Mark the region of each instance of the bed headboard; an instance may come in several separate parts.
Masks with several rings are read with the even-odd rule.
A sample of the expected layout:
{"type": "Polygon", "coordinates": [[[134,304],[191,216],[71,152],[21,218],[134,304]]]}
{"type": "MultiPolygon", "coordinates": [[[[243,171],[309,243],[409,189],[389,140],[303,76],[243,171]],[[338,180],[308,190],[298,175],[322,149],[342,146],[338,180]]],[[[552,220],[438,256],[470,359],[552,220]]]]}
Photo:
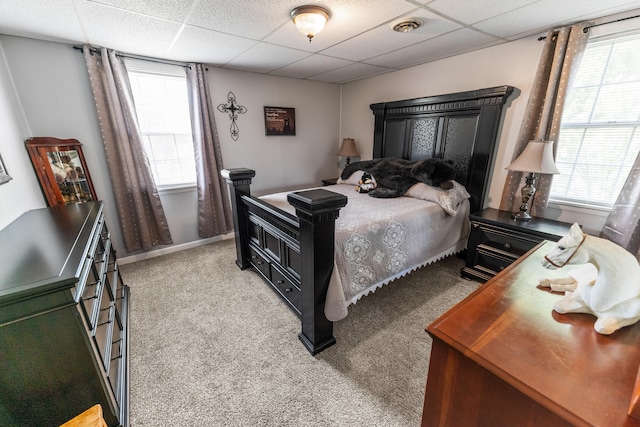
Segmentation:
{"type": "Polygon", "coordinates": [[[394,157],[412,160],[419,160],[435,157],[453,161],[456,171],[456,180],[465,186],[470,194],[471,213],[482,209],[488,188],[502,110],[503,106],[514,88],[510,86],[500,86],[472,91],[374,104],[369,105],[375,117],[373,158],[394,157]]]}

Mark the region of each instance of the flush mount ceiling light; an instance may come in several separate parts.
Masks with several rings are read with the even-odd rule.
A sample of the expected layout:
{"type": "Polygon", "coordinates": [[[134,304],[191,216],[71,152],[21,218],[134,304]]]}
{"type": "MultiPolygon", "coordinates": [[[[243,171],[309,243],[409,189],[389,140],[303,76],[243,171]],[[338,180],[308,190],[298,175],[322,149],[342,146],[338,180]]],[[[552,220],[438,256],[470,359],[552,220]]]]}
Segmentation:
{"type": "Polygon", "coordinates": [[[397,32],[405,33],[410,32],[422,26],[425,23],[421,19],[415,18],[411,18],[392,24],[392,29],[397,32]]]}
{"type": "Polygon", "coordinates": [[[294,8],[290,13],[291,18],[300,32],[307,37],[308,37],[310,42],[315,35],[322,31],[326,23],[330,17],[330,12],[326,9],[318,6],[307,5],[294,8]]]}

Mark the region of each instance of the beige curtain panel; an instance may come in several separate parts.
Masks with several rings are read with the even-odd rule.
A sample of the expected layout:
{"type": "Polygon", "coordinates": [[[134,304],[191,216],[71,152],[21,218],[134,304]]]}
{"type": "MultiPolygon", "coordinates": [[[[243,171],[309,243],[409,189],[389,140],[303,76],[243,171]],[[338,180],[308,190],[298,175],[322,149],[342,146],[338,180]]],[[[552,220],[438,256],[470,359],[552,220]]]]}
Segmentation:
{"type": "MultiPolygon", "coordinates": [[[[554,158],[557,151],[557,147],[561,118],[567,91],[570,86],[572,77],[582,57],[588,41],[588,23],[581,23],[569,27],[565,27],[547,34],[545,43],[532,88],[519,134],[518,141],[512,157],[512,162],[520,155],[530,140],[549,140],[554,141],[554,158]]],[[[509,171],[505,184],[499,209],[513,212],[518,210],[521,203],[519,191],[522,186],[523,172],[509,171]]],[[[538,179],[536,187],[537,191],[530,211],[532,215],[539,216],[543,214],[548,204],[552,175],[541,174],[538,179]]]]}
{"type": "Polygon", "coordinates": [[[142,140],[124,59],[113,50],[102,48],[98,51],[86,44],[83,48],[83,53],[88,70],[105,148],[105,151],[126,250],[132,252],[140,250],[149,251],[155,246],[172,244],[172,239],[146,154],[143,148],[142,140]]]}
{"type": "Polygon", "coordinates": [[[623,247],[633,254],[640,261],[640,152],[635,160],[629,175],[602,229],[600,236],[609,240],[623,247]]]}
{"type": "Polygon", "coordinates": [[[198,234],[201,239],[227,233],[233,229],[233,225],[230,202],[227,185],[222,180],[220,172],[223,168],[222,157],[210,94],[206,76],[206,68],[201,64],[191,63],[187,68],[187,83],[196,168],[198,200],[198,234]]]}

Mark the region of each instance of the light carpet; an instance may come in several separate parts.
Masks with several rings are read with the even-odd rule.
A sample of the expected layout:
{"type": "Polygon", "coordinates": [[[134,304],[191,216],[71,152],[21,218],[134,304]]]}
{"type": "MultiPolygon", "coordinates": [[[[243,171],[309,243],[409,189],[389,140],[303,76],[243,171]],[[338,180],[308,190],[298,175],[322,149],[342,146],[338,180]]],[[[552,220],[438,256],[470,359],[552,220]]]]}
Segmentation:
{"type": "Polygon", "coordinates": [[[337,344],[315,356],[310,355],[297,337],[300,330],[300,320],[252,270],[241,271],[236,265],[234,240],[227,240],[212,244],[122,266],[123,279],[131,288],[130,324],[130,418],[132,427],[153,426],[419,426],[421,417],[431,344],[431,339],[425,331],[427,325],[478,287],[478,283],[462,279],[459,274],[464,261],[453,256],[401,278],[365,297],[349,308],[349,316],[333,325],[337,344]]]}

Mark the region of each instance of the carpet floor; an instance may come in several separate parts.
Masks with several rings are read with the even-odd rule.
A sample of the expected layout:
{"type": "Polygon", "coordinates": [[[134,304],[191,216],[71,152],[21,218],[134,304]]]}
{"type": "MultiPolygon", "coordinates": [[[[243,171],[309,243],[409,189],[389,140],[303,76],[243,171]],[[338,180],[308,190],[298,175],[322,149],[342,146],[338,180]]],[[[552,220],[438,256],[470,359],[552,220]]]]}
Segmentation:
{"type": "Polygon", "coordinates": [[[421,417],[431,344],[431,339],[425,331],[427,325],[478,287],[478,283],[462,279],[459,274],[464,261],[454,256],[421,269],[390,284],[365,297],[349,308],[349,316],[333,325],[337,344],[315,356],[310,355],[297,337],[300,330],[300,320],[252,270],[242,271],[236,266],[234,240],[225,241],[121,266],[124,282],[131,287],[130,320],[130,419],[132,427],[151,426],[419,426],[421,417]]]}

